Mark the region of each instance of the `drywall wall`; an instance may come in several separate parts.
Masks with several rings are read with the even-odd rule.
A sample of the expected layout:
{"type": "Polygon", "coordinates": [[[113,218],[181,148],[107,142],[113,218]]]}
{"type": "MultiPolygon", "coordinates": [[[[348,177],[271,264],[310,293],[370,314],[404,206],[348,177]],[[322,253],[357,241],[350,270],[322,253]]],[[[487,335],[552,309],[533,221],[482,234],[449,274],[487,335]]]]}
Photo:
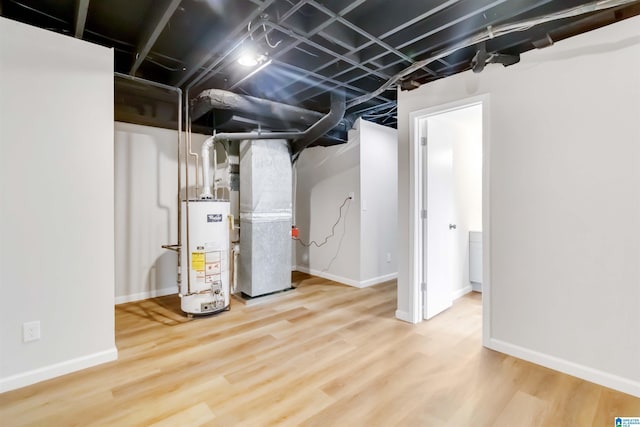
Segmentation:
{"type": "Polygon", "coordinates": [[[326,244],[319,248],[315,246],[305,247],[298,242],[295,246],[295,269],[354,286],[364,287],[395,278],[397,269],[396,246],[397,217],[396,200],[396,130],[358,119],[350,133],[348,144],[331,147],[318,147],[304,150],[296,165],[296,186],[295,219],[302,241],[306,243],[312,240],[322,243],[331,233],[332,227],[339,218],[340,206],[344,203],[342,218],[334,230],[334,236],[328,239],[326,244]],[[351,200],[346,200],[351,191],[355,197],[351,200]]]}
{"type": "Polygon", "coordinates": [[[118,356],[114,339],[114,288],[113,51],[87,42],[0,18],[0,294],[0,392],[12,389],[114,359],[118,356]],[[23,343],[23,322],[41,322],[41,340],[23,343]]]}
{"type": "Polygon", "coordinates": [[[298,241],[295,246],[296,268],[298,270],[352,285],[360,285],[360,173],[359,136],[357,132],[351,130],[348,144],[330,147],[315,147],[304,150],[296,163],[294,170],[296,186],[295,224],[299,229],[299,239],[306,244],[312,241],[322,244],[332,232],[332,228],[340,217],[340,208],[343,203],[341,220],[334,228],[333,237],[328,238],[322,247],[313,246],[305,247],[298,241]],[[354,193],[353,200],[346,200],[350,192],[354,193]]]}
{"type": "MultiPolygon", "coordinates": [[[[162,248],[162,244],[177,244],[177,202],[178,198],[177,179],[177,131],[125,123],[115,122],[115,131],[115,302],[120,303],[171,294],[178,292],[176,280],[177,262],[176,253],[162,248]]],[[[192,134],[193,151],[199,152],[206,135],[192,134]]],[[[195,168],[192,164],[190,171],[190,189],[194,196],[195,168]]],[[[184,192],[184,177],[182,184],[184,192]]]]}
{"type": "Polygon", "coordinates": [[[366,283],[395,278],[397,270],[397,130],[360,119],[358,128],[360,133],[360,198],[361,220],[360,265],[360,282],[366,283]]]}
{"type": "Polygon", "coordinates": [[[414,315],[409,240],[411,219],[409,190],[410,112],[488,94],[488,142],[489,188],[490,228],[485,221],[485,238],[490,245],[490,272],[485,270],[485,285],[489,285],[489,317],[483,342],[493,348],[599,383],[640,396],[640,351],[638,307],[640,303],[640,129],[640,81],[637,74],[640,67],[640,16],[575,37],[545,49],[524,54],[521,63],[508,68],[492,64],[482,74],[465,73],[437,81],[410,92],[399,92],[399,195],[400,255],[398,297],[398,312],[414,315]]]}

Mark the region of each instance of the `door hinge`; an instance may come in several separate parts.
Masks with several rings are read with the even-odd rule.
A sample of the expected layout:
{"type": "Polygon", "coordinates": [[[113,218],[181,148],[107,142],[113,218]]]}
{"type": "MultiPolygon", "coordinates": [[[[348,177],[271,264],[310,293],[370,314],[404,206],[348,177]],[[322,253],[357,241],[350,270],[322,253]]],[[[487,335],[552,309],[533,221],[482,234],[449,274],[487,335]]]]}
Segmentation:
{"type": "Polygon", "coordinates": [[[425,136],[421,137],[420,141],[422,146],[426,146],[427,144],[427,137],[423,137],[425,136]]]}
{"type": "Polygon", "coordinates": [[[422,209],[420,213],[421,219],[426,219],[427,217],[427,211],[426,209],[422,209]]]}
{"type": "Polygon", "coordinates": [[[427,286],[426,282],[422,282],[421,285],[421,290],[422,292],[426,292],[427,290],[427,286]]]}

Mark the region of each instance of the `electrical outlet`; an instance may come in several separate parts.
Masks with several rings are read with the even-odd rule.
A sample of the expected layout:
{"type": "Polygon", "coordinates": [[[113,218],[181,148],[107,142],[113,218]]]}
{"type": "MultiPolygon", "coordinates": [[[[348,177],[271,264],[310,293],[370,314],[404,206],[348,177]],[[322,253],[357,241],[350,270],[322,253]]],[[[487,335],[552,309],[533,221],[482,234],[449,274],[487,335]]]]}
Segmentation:
{"type": "Polygon", "coordinates": [[[389,263],[391,262],[391,253],[387,253],[386,256],[386,262],[389,263]]]}
{"type": "Polygon", "coordinates": [[[348,198],[350,199],[354,199],[354,192],[349,192],[348,194],[348,198]]]}
{"type": "Polygon", "coordinates": [[[41,337],[40,325],[40,321],[34,321],[32,322],[25,322],[23,325],[23,342],[27,342],[39,340],[41,337]]]}

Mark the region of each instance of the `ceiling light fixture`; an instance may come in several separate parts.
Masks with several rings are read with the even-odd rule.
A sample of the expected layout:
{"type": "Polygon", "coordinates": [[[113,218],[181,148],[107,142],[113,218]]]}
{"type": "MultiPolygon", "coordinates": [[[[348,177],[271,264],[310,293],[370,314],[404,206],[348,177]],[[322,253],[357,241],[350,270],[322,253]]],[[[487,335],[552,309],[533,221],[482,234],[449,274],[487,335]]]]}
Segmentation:
{"type": "Polygon", "coordinates": [[[254,46],[249,44],[244,46],[238,59],[238,63],[243,66],[249,67],[253,67],[259,65],[263,63],[267,60],[267,56],[264,54],[260,54],[254,46]]]}

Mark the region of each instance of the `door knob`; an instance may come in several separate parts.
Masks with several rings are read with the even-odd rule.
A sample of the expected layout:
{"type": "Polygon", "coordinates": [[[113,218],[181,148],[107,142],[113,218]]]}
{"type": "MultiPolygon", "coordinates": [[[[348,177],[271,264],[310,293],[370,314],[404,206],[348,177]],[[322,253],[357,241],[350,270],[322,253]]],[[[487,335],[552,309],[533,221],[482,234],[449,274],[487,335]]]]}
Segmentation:
{"type": "Polygon", "coordinates": [[[456,229],[456,224],[449,224],[449,228],[450,230],[455,229],[456,229]]]}

